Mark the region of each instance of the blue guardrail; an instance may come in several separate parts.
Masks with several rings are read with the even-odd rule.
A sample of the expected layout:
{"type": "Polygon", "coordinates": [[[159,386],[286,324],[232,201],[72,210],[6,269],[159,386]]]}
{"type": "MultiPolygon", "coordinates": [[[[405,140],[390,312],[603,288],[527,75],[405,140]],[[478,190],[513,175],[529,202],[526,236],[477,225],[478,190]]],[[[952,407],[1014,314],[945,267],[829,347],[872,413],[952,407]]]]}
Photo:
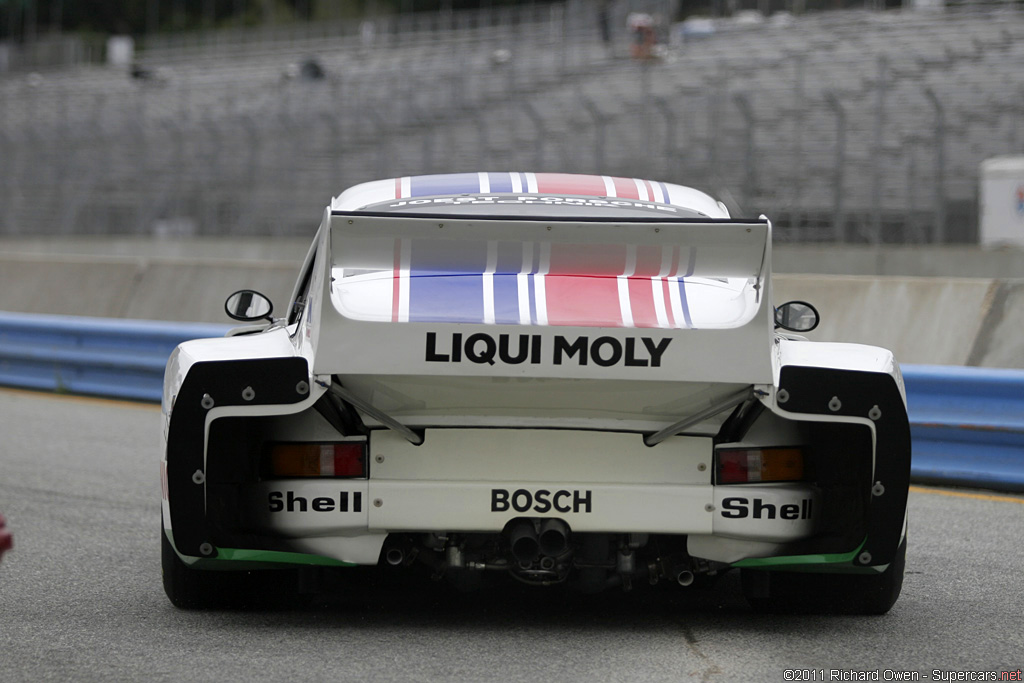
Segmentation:
{"type": "Polygon", "coordinates": [[[958,484],[1024,492],[1024,370],[997,369],[947,366],[907,365],[903,367],[911,425],[912,445],[912,476],[915,481],[958,484]]]}
{"type": "MultiPolygon", "coordinates": [[[[174,347],[184,340],[224,336],[230,325],[154,322],[7,313],[0,312],[0,385],[156,402],[161,400],[163,375],[167,359],[174,347]]],[[[946,366],[903,365],[912,433],[912,478],[917,482],[965,485],[1024,492],[1024,371],[946,366]]]]}
{"type": "Polygon", "coordinates": [[[0,384],[33,389],[159,402],[162,396],[163,374],[170,353],[180,342],[191,339],[224,336],[230,325],[179,323],[8,313],[0,312],[0,384]]]}

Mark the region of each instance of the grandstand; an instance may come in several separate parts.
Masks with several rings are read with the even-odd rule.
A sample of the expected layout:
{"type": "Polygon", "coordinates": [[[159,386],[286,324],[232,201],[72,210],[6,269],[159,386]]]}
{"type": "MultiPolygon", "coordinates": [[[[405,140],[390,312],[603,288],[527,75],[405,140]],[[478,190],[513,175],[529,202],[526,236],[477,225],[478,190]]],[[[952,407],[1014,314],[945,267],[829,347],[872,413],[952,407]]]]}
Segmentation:
{"type": "Polygon", "coordinates": [[[329,196],[356,182],[391,175],[473,170],[571,171],[654,177],[697,186],[726,197],[739,213],[765,213],[775,220],[777,239],[793,241],[912,242],[971,241],[975,231],[978,164],[989,156],[1022,152],[1024,109],[1024,13],[998,8],[908,12],[838,11],[756,21],[715,20],[713,33],[663,42],[658,59],[641,62],[628,59],[627,4],[614,4],[613,23],[619,29],[613,45],[603,45],[592,4],[570,3],[456,14],[445,21],[408,18],[378,20],[371,33],[358,25],[328,26],[311,35],[254,39],[238,32],[188,40],[147,41],[133,79],[122,69],[90,65],[0,77],[0,234],[306,234],[329,196]],[[322,68],[323,78],[301,69],[307,60],[322,68]]]}

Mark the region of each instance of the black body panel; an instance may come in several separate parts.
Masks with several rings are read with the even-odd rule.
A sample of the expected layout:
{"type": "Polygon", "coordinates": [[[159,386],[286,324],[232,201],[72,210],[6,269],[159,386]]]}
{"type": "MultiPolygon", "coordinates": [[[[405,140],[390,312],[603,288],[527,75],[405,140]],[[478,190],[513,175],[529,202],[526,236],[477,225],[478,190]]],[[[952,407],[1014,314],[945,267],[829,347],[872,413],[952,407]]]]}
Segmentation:
{"type": "Polygon", "coordinates": [[[210,540],[206,526],[206,497],[204,452],[206,415],[211,408],[224,406],[283,405],[301,402],[309,396],[309,369],[305,358],[287,358],[200,362],[190,368],[174,401],[167,440],[167,474],[171,521],[176,549],[182,554],[203,557],[216,557],[216,550],[210,540]],[[210,552],[204,554],[199,548],[208,543],[210,552]],[[213,403],[202,404],[207,396],[213,403]]]}

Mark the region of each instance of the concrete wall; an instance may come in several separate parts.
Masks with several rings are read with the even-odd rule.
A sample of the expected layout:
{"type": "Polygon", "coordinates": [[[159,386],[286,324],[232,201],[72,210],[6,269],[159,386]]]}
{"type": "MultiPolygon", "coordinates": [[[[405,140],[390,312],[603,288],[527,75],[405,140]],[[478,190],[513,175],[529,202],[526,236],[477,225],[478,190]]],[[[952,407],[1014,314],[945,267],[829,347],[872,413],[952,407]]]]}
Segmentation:
{"type": "Polygon", "coordinates": [[[982,247],[970,245],[887,245],[883,246],[783,244],[773,247],[774,272],[801,274],[807,273],[955,278],[987,278],[1024,279],[1024,249],[1007,247],[982,247]]]}
{"type": "Polygon", "coordinates": [[[119,257],[0,255],[0,311],[177,321],[230,323],[223,310],[224,301],[230,293],[239,289],[257,289],[271,298],[279,315],[286,311],[301,262],[259,261],[240,262],[209,259],[188,261],[119,257]]]}
{"type": "Polygon", "coordinates": [[[175,260],[276,261],[302,261],[315,234],[311,231],[307,237],[298,238],[248,237],[146,237],[127,236],[113,237],[97,235],[29,237],[0,236],[0,256],[44,255],[124,257],[159,260],[175,260]]]}
{"type": "Polygon", "coordinates": [[[967,365],[989,367],[1024,368],[1024,281],[968,278],[911,278],[905,277],[793,275],[780,274],[773,279],[774,301],[778,303],[796,299],[808,301],[818,308],[822,323],[806,337],[819,341],[844,341],[878,345],[893,350],[901,362],[927,364],[967,365]]]}
{"type": "MultiPolygon", "coordinates": [[[[782,246],[775,249],[774,302],[803,299],[818,307],[823,322],[808,338],[823,341],[848,341],[880,345],[893,350],[901,362],[1024,368],[1024,251],[950,247],[834,248],[815,246],[782,246]]],[[[262,239],[145,240],[84,237],[64,240],[0,240],[0,310],[89,316],[227,323],[222,301],[233,291],[245,288],[261,290],[275,302],[277,314],[283,315],[309,241],[262,239]]]]}

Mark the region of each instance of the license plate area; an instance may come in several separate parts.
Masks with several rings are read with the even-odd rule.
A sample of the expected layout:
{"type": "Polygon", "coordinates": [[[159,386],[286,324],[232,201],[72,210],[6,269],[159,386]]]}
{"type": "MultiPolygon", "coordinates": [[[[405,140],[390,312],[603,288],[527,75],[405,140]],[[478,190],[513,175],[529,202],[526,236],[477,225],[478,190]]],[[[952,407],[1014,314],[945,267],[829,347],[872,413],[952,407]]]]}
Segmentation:
{"type": "Polygon", "coordinates": [[[652,447],[644,445],[641,434],[579,430],[506,429],[427,429],[423,445],[415,446],[391,431],[376,430],[370,436],[370,478],[374,481],[510,482],[555,484],[562,482],[605,484],[663,484],[685,485],[710,484],[713,447],[711,437],[675,436],[652,447]]]}

